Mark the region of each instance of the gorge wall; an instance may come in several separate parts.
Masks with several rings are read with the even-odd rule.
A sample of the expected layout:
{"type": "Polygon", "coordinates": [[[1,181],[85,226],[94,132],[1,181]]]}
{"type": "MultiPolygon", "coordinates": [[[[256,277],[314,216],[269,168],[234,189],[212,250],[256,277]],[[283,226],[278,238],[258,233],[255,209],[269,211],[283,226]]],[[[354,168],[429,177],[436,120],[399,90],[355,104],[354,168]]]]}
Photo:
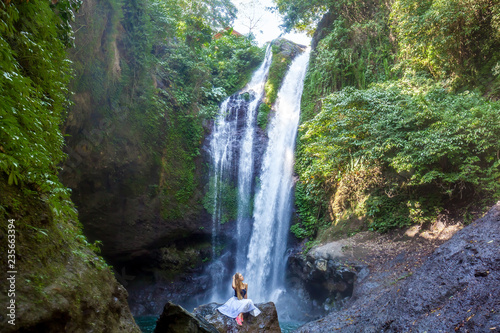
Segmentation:
{"type": "MultiPolygon", "coordinates": [[[[64,131],[68,135],[67,144],[68,159],[62,172],[63,182],[73,189],[73,199],[78,207],[81,220],[89,239],[103,241],[103,255],[117,266],[136,260],[146,266],[157,260],[162,261],[162,252],[160,243],[176,244],[171,255],[175,256],[178,247],[181,251],[187,242],[201,242],[208,237],[201,229],[207,219],[200,218],[200,197],[196,192],[199,175],[194,169],[201,169],[200,161],[195,152],[201,126],[197,122],[186,119],[166,119],[168,110],[161,110],[155,100],[159,98],[152,90],[165,84],[153,71],[153,65],[148,58],[153,51],[151,40],[139,39],[140,34],[147,34],[150,21],[145,4],[139,4],[132,1],[122,4],[113,1],[89,2],[84,4],[78,14],[76,24],[76,48],[72,55],[78,72],[73,85],[75,91],[74,104],[66,121],[64,131]],[[192,138],[180,135],[179,131],[191,131],[192,138]]],[[[149,39],[154,39],[150,31],[149,39]]]]}
{"type": "Polygon", "coordinates": [[[72,84],[74,91],[74,104],[65,123],[68,159],[62,173],[63,182],[73,189],[72,197],[78,207],[81,220],[90,239],[103,241],[103,255],[120,270],[126,262],[128,269],[162,267],[164,274],[176,274],[202,262],[201,258],[209,257],[209,219],[201,204],[203,186],[201,181],[204,169],[200,155],[200,145],[203,137],[204,125],[220,98],[233,89],[240,87],[246,76],[260,61],[260,50],[245,39],[240,41],[229,35],[215,41],[211,48],[222,46],[226,48],[219,56],[240,66],[241,76],[218,87],[213,85],[215,78],[223,80],[223,74],[211,76],[216,69],[206,63],[201,45],[212,38],[212,30],[203,23],[190,22],[195,25],[182,36],[176,31],[177,21],[187,19],[168,11],[167,4],[153,1],[142,3],[131,1],[120,2],[110,1],[85,2],[75,21],[76,48],[71,56],[78,74],[72,84]],[[235,50],[248,50],[246,54],[237,59],[235,50]],[[202,40],[191,38],[196,33],[204,34],[202,40]],[[174,19],[167,24],[163,20],[167,17],[174,19]]]}
{"type": "Polygon", "coordinates": [[[64,142],[60,127],[66,114],[70,68],[66,50],[72,46],[72,31],[69,21],[81,3],[76,1],[7,1],[0,4],[0,45],[2,56],[0,60],[1,75],[0,124],[0,237],[3,252],[0,261],[5,273],[0,283],[0,301],[4,310],[0,315],[0,331],[5,332],[105,332],[139,332],[127,304],[127,292],[115,279],[110,268],[98,253],[99,249],[95,244],[89,243],[84,235],[68,190],[58,179],[59,164],[65,159],[62,150],[64,142]]]}

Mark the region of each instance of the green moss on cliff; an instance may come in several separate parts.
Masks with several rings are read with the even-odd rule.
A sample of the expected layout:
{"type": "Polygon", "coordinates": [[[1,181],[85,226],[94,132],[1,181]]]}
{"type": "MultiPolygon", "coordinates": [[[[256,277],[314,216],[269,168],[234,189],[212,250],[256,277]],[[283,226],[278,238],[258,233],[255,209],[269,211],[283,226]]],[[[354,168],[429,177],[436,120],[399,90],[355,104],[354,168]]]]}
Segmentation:
{"type": "Polygon", "coordinates": [[[277,95],[282,82],[291,63],[292,59],[280,53],[279,46],[273,44],[273,57],[271,65],[269,70],[269,74],[268,79],[265,85],[266,103],[270,105],[276,101],[277,95]]]}
{"type": "Polygon", "coordinates": [[[269,70],[269,74],[265,86],[265,97],[263,103],[259,106],[257,120],[257,124],[265,131],[270,117],[270,113],[273,105],[276,101],[279,90],[292,61],[299,53],[303,51],[302,47],[285,39],[278,39],[272,42],[272,53],[273,51],[272,61],[269,70]]]}
{"type": "MultiPolygon", "coordinates": [[[[82,27],[76,35],[78,50],[73,55],[80,71],[74,83],[78,102],[85,96],[85,103],[75,106],[67,125],[66,132],[73,135],[67,142],[74,152],[69,159],[80,160],[78,169],[84,169],[96,160],[104,170],[96,171],[108,173],[111,167],[113,181],[130,190],[126,197],[133,198],[149,192],[155,202],[161,202],[161,207],[156,206],[156,214],[168,220],[181,220],[198,213],[201,208],[199,197],[195,192],[200,191],[199,152],[203,136],[203,122],[213,117],[221,100],[242,87],[263,56],[263,51],[246,38],[231,35],[230,31],[221,34],[220,38],[212,40],[213,30],[209,12],[201,15],[194,10],[179,11],[180,4],[173,1],[148,1],[146,7],[132,0],[118,4],[112,0],[85,7],[78,25],[82,27]],[[91,139],[86,128],[93,123],[110,125],[100,126],[106,133],[98,143],[91,142],[88,153],[82,153],[79,147],[91,139]],[[123,172],[141,176],[125,179],[119,175],[123,172]],[[154,194],[148,190],[152,185],[157,189],[154,194]]],[[[97,176],[86,172],[76,179],[72,176],[80,171],[74,168],[67,173],[68,182],[79,192],[82,183],[97,176]]],[[[109,191],[110,201],[122,194],[109,191]]]]}
{"type": "Polygon", "coordinates": [[[259,105],[257,119],[257,124],[265,131],[269,120],[269,114],[271,111],[271,109],[269,105],[265,103],[263,103],[259,105]]]}
{"type": "MultiPolygon", "coordinates": [[[[6,184],[7,178],[3,177],[0,182],[0,190],[2,194],[0,201],[0,237],[7,240],[8,228],[8,220],[14,220],[16,261],[15,260],[16,280],[15,286],[16,314],[16,327],[2,322],[5,332],[12,332],[12,328],[37,331],[85,331],[92,330],[118,332],[139,332],[127,305],[127,293],[115,279],[109,267],[100,256],[96,255],[97,247],[87,242],[75,217],[64,214],[59,216],[54,213],[54,208],[47,199],[46,195],[34,189],[35,185],[26,185],[22,188],[6,184]]],[[[7,293],[0,293],[0,302],[7,305],[9,301],[7,293]]],[[[6,255],[0,261],[3,267],[7,267],[6,255]]],[[[9,289],[2,283],[4,290],[9,289]]]]}
{"type": "Polygon", "coordinates": [[[212,215],[217,211],[221,212],[221,216],[218,217],[219,222],[223,224],[227,222],[236,220],[238,213],[238,188],[229,180],[219,180],[216,184],[216,179],[212,176],[208,185],[208,189],[203,199],[204,208],[212,215]],[[215,207],[216,204],[219,207],[215,207]]]}
{"type": "Polygon", "coordinates": [[[68,105],[67,100],[70,63],[66,55],[66,47],[72,43],[69,21],[80,2],[60,1],[52,5],[48,1],[14,1],[0,4],[0,50],[2,54],[0,65],[4,74],[0,78],[1,103],[0,115],[0,239],[13,240],[10,236],[15,235],[15,242],[9,242],[11,251],[15,250],[13,257],[1,256],[0,263],[15,272],[15,297],[4,292],[10,288],[4,278],[1,283],[3,291],[0,295],[0,303],[7,304],[14,298],[16,302],[15,326],[6,323],[10,318],[2,316],[2,328],[4,332],[21,331],[86,331],[139,332],[127,307],[126,292],[115,280],[108,266],[100,256],[96,255],[99,249],[96,244],[90,244],[82,234],[76,211],[69,197],[70,191],[62,185],[58,179],[59,164],[65,158],[62,150],[63,138],[59,127],[68,105]]]}
{"type": "Polygon", "coordinates": [[[297,45],[285,39],[278,39],[272,42],[272,50],[273,54],[272,61],[269,71],[269,75],[265,85],[265,102],[270,106],[276,101],[277,95],[285,76],[292,61],[296,55],[303,50],[297,45]]]}

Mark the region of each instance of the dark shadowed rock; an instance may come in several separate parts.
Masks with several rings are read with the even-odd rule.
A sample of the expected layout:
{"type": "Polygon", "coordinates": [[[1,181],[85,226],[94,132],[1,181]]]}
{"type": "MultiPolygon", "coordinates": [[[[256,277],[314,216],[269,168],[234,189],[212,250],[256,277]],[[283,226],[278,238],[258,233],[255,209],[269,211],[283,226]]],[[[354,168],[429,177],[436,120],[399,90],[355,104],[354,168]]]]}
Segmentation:
{"type": "Polygon", "coordinates": [[[287,278],[291,287],[303,298],[309,300],[313,305],[309,311],[311,315],[323,315],[333,308],[339,308],[346,300],[352,296],[354,283],[357,277],[357,272],[362,270],[363,266],[359,266],[357,263],[349,261],[342,253],[342,247],[340,242],[335,242],[312,250],[305,256],[298,254],[292,254],[289,258],[287,264],[287,278]],[[334,245],[339,248],[337,251],[325,250],[330,245],[334,245]]]}
{"type": "Polygon", "coordinates": [[[165,306],[163,312],[158,320],[154,333],[218,333],[217,329],[206,321],[203,317],[199,317],[192,314],[180,306],[169,302],[165,306]]]}
{"type": "Polygon", "coordinates": [[[419,268],[387,284],[381,293],[366,285],[357,289],[357,297],[344,310],[335,312],[317,321],[309,323],[300,328],[297,332],[330,332],[340,330],[346,332],[500,332],[500,201],[482,218],[458,232],[448,241],[435,250],[419,268]]]}
{"type": "Polygon", "coordinates": [[[255,304],[257,305],[255,306],[263,312],[256,317],[249,314],[244,314],[244,321],[241,327],[236,324],[235,320],[222,314],[216,310],[222,304],[212,303],[202,305],[194,309],[193,313],[198,317],[204,318],[211,324],[217,328],[218,332],[224,333],[245,332],[255,332],[268,333],[281,332],[278,319],[276,308],[273,302],[255,304]]]}

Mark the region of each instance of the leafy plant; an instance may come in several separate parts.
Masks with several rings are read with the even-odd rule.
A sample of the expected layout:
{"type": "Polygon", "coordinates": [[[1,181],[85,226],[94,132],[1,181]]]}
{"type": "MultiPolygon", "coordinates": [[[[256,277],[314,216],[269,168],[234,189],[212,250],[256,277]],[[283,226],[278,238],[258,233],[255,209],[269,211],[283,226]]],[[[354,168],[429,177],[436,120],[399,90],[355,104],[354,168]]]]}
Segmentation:
{"type": "Polygon", "coordinates": [[[391,16],[393,25],[398,38],[402,64],[416,71],[425,70],[438,80],[448,80],[447,84],[454,88],[477,86],[493,95],[498,94],[500,87],[500,82],[493,75],[493,69],[500,59],[499,49],[500,45],[499,23],[500,18],[499,5],[498,1],[470,0],[451,1],[439,0],[426,1],[418,0],[398,0],[393,3],[391,16]]]}
{"type": "Polygon", "coordinates": [[[313,119],[304,123],[300,129],[301,135],[296,167],[301,179],[296,192],[299,213],[303,220],[302,225],[315,227],[320,223],[311,220],[312,211],[328,202],[329,194],[335,192],[340,181],[349,173],[348,167],[353,158],[364,158],[367,167],[374,166],[382,167],[386,176],[394,175],[396,182],[387,183],[384,195],[373,192],[366,204],[366,213],[372,220],[370,227],[377,230],[385,230],[423,221],[438,213],[443,202],[458,199],[471,193],[487,193],[499,195],[500,191],[498,158],[500,127],[498,117],[499,103],[486,100],[478,94],[469,92],[458,94],[449,93],[440,85],[428,80],[404,79],[397,82],[380,84],[366,90],[347,88],[331,95],[323,101],[322,111],[313,119]],[[428,192],[430,187],[435,192],[434,199],[428,192]],[[326,191],[321,188],[327,184],[331,184],[326,191]]]}

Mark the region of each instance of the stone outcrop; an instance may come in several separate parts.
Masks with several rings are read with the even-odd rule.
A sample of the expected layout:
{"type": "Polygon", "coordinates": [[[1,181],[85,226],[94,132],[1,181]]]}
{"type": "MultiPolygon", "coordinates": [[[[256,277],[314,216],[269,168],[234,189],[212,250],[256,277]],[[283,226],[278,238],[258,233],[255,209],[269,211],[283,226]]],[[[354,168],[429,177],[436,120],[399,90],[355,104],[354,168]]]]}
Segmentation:
{"type": "Polygon", "coordinates": [[[426,258],[421,258],[424,262],[412,270],[407,259],[412,253],[403,252],[382,265],[385,268],[378,273],[379,279],[375,278],[371,272],[369,277],[358,278],[352,300],[343,310],[333,312],[320,320],[309,323],[300,328],[297,332],[329,332],[341,330],[345,332],[500,332],[500,201],[482,218],[459,231],[455,235],[426,258]],[[407,273],[394,278],[388,268],[394,269],[406,264],[407,273]],[[386,280],[391,275],[392,282],[386,280]]]}
{"type": "Polygon", "coordinates": [[[224,333],[246,332],[263,333],[270,333],[281,332],[279,324],[277,312],[273,302],[255,304],[257,305],[255,306],[263,312],[256,317],[249,314],[244,314],[244,321],[242,327],[238,326],[233,318],[230,318],[222,314],[215,309],[222,304],[212,303],[202,305],[194,309],[193,313],[198,317],[204,319],[215,327],[219,332],[224,333]]]}
{"type": "Polygon", "coordinates": [[[209,323],[203,318],[192,314],[180,306],[169,302],[165,306],[162,313],[157,322],[154,333],[218,333],[217,329],[209,323]]]}
{"type": "Polygon", "coordinates": [[[278,38],[272,42],[273,46],[277,47],[278,48],[281,55],[291,59],[292,60],[298,55],[302,53],[307,47],[307,46],[294,43],[284,38],[278,38]]]}
{"type": "Polygon", "coordinates": [[[342,254],[341,243],[335,242],[322,247],[312,249],[305,257],[301,254],[297,254],[290,256],[287,264],[288,279],[293,289],[299,294],[300,298],[308,300],[312,305],[312,312],[316,315],[324,313],[332,309],[337,308],[343,304],[352,294],[358,271],[362,270],[364,266],[355,263],[342,254]]]}

